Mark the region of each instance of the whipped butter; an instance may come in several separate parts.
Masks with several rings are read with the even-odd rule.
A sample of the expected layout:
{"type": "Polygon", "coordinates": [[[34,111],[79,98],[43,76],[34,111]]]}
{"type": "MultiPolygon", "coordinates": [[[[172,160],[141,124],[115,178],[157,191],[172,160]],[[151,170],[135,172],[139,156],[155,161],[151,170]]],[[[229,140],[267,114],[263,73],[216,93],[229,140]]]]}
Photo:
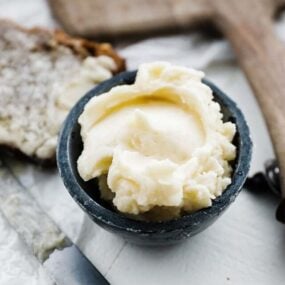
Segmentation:
{"type": "Polygon", "coordinates": [[[78,170],[81,177],[86,181],[100,176],[106,178],[106,187],[111,192],[107,195],[104,187],[103,198],[107,196],[118,210],[124,213],[136,215],[162,209],[170,209],[175,217],[184,212],[192,212],[212,205],[212,200],[219,196],[231,182],[231,167],[229,163],[236,155],[236,149],[232,142],[236,129],[234,123],[222,121],[222,115],[219,104],[213,101],[213,97],[211,89],[200,81],[205,75],[199,71],[169,64],[164,61],[140,65],[134,84],[114,87],[108,92],[92,98],[86,105],[84,110],[79,119],[81,127],[81,134],[84,145],[83,150],[78,160],[78,170]]]}

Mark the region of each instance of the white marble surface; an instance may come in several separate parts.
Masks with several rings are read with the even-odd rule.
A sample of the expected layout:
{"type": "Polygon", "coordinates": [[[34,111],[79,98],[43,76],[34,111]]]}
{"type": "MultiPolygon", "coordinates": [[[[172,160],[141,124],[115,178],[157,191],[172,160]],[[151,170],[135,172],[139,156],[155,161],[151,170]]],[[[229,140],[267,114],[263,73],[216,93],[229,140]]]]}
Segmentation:
{"type": "MultiPolygon", "coordinates": [[[[134,246],[98,227],[86,217],[69,196],[63,186],[56,170],[44,171],[27,164],[11,161],[16,174],[28,188],[44,209],[72,239],[109,280],[113,284],[123,285],[134,284],[193,284],[197,285],[208,284],[237,284],[280,285],[285,283],[285,227],[273,220],[277,202],[271,195],[265,194],[255,195],[246,191],[242,192],[236,201],[224,215],[212,226],[202,233],[179,245],[167,248],[150,248],[134,246]]],[[[254,150],[251,173],[261,170],[265,160],[273,157],[272,147],[260,111],[244,77],[237,65],[232,52],[227,42],[221,39],[210,39],[197,33],[160,37],[118,44],[121,54],[127,58],[129,68],[136,68],[140,62],[155,60],[165,60],[204,70],[207,76],[218,85],[237,102],[245,114],[251,129],[254,143],[254,150]]],[[[52,284],[43,269],[29,253],[17,235],[0,215],[0,285],[52,284]]],[[[44,0],[0,0],[0,17],[10,18],[27,26],[40,25],[46,27],[58,27],[50,13],[47,4],[44,0]]],[[[285,15],[275,30],[285,42],[285,15]]]]}

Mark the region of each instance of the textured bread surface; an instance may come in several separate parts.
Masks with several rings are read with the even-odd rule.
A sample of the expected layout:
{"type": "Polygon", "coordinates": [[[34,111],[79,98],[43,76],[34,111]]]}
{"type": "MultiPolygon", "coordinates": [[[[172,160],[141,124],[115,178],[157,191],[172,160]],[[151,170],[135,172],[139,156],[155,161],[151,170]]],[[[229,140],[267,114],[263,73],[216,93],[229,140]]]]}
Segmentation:
{"type": "MultiPolygon", "coordinates": [[[[81,77],[90,84],[95,85],[101,81],[124,69],[124,60],[112,49],[111,45],[104,43],[100,44],[82,39],[72,38],[61,31],[49,31],[41,28],[27,29],[9,21],[0,20],[0,49],[1,53],[0,60],[0,147],[10,149],[36,160],[44,162],[55,160],[55,151],[59,129],[70,108],[75,104],[76,100],[67,96],[71,89],[78,90],[72,87],[77,86],[81,77]],[[64,97],[59,103],[59,95],[64,97]],[[63,102],[70,103],[64,106],[63,102]]],[[[78,94],[77,99],[85,94],[78,94]]]]}

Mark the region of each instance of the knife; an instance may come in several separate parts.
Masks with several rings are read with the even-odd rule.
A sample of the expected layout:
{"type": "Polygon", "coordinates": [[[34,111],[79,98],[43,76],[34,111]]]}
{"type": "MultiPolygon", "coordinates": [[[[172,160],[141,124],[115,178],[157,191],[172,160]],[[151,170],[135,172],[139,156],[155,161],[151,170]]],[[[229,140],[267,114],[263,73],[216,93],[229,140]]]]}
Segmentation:
{"type": "Polygon", "coordinates": [[[4,158],[0,156],[0,210],[9,223],[17,232],[31,251],[43,266],[57,285],[105,285],[110,284],[73,243],[58,227],[39,206],[36,201],[29,193],[15,176],[9,167],[5,162],[4,158]]]}

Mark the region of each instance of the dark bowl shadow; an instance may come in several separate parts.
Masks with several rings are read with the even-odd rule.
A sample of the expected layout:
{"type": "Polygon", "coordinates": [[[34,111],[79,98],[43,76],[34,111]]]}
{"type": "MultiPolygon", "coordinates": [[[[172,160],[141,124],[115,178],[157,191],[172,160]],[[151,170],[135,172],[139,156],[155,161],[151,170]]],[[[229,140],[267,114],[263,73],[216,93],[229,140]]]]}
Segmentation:
{"type": "Polygon", "coordinates": [[[73,108],[66,119],[60,134],[57,152],[57,160],[59,171],[65,186],[73,198],[79,205],[90,217],[95,222],[107,230],[118,234],[129,241],[149,245],[161,245],[172,244],[199,233],[213,223],[226,209],[235,199],[241,190],[247,176],[249,170],[252,150],[252,143],[250,137],[249,129],[242,113],[235,103],[211,82],[206,79],[202,81],[211,88],[214,94],[214,98],[221,106],[225,121],[231,121],[237,125],[237,131],[234,140],[237,150],[237,156],[235,160],[232,164],[233,168],[232,182],[223,193],[222,195],[214,200],[212,206],[198,211],[194,213],[185,215],[177,219],[161,222],[150,222],[135,220],[115,211],[105,202],[101,199],[97,181],[93,180],[88,182],[84,182],[79,175],[77,169],[77,160],[82,150],[82,142],[80,134],[80,126],[78,123],[78,118],[82,112],[86,103],[93,97],[108,91],[115,86],[125,84],[132,84],[136,76],[136,71],[122,73],[100,84],[85,95],[73,108]]]}

